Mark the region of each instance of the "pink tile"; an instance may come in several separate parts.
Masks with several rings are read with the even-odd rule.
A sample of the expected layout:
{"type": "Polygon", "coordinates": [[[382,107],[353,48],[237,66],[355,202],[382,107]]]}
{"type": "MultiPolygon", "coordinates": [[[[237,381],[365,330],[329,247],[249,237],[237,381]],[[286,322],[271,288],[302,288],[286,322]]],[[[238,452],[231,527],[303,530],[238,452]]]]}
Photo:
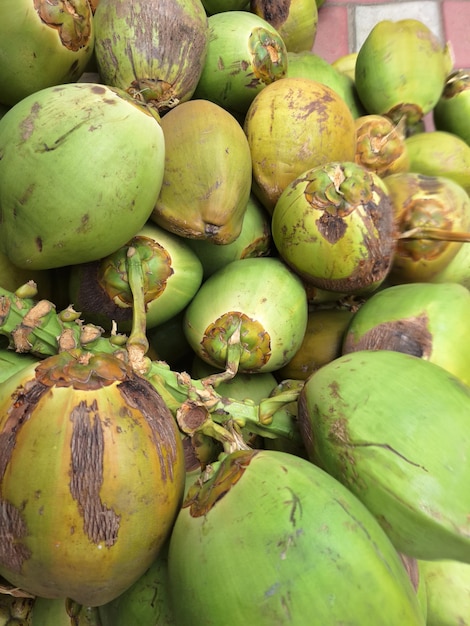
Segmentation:
{"type": "Polygon", "coordinates": [[[467,0],[446,0],[442,5],[444,25],[445,39],[451,42],[455,58],[454,66],[457,68],[470,68],[470,2],[467,0]]]}
{"type": "Polygon", "coordinates": [[[313,51],[330,63],[349,52],[348,19],[348,10],[346,6],[340,6],[324,4],[320,9],[318,13],[318,23],[316,36],[313,51]]]}

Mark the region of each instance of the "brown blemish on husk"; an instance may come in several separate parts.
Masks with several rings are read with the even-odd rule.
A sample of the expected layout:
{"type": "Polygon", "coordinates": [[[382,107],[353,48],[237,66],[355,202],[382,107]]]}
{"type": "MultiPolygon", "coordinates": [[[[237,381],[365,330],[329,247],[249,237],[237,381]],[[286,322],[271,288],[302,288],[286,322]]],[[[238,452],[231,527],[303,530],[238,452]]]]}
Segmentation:
{"type": "MultiPolygon", "coordinates": [[[[365,287],[378,283],[386,277],[391,268],[396,248],[395,229],[391,200],[383,191],[376,189],[380,198],[378,202],[371,201],[364,205],[365,214],[361,218],[366,230],[363,239],[363,244],[368,253],[367,258],[358,263],[355,269],[350,276],[342,278],[315,278],[314,283],[316,287],[329,291],[348,293],[359,291],[365,287]]],[[[308,281],[313,281],[307,274],[304,278],[308,281]]]]}
{"type": "MultiPolygon", "coordinates": [[[[28,420],[37,404],[48,388],[41,383],[33,381],[17,388],[11,399],[9,414],[0,434],[0,484],[2,483],[15,448],[17,437],[21,429],[28,420]]],[[[28,535],[28,529],[19,509],[0,495],[0,562],[12,571],[20,572],[24,561],[30,558],[32,552],[21,542],[28,535]]]]}
{"type": "Polygon", "coordinates": [[[352,331],[346,335],[343,347],[343,354],[362,350],[389,350],[404,353],[423,358],[429,358],[432,351],[432,335],[429,330],[428,325],[429,321],[427,316],[425,314],[418,316],[384,322],[376,325],[356,340],[352,331]]]}
{"type": "Polygon", "coordinates": [[[73,498],[77,501],[83,521],[84,532],[94,544],[104,543],[109,548],[117,542],[120,520],[120,516],[111,509],[107,508],[100,498],[100,491],[103,481],[104,438],[98,406],[95,400],[89,405],[82,400],[71,412],[70,419],[73,423],[71,442],[70,492],[73,498]]]}
{"type": "Polygon", "coordinates": [[[250,7],[250,11],[256,14],[272,25],[275,29],[279,29],[284,24],[288,18],[290,10],[291,0],[251,0],[250,7]]]}
{"type": "Polygon", "coordinates": [[[74,52],[76,52],[89,44],[92,37],[92,11],[90,6],[86,0],[33,0],[35,9],[43,23],[56,30],[64,47],[74,52]]]}
{"type": "Polygon", "coordinates": [[[182,507],[185,508],[189,507],[189,512],[192,517],[199,517],[207,514],[217,502],[221,500],[241,478],[251,461],[259,452],[255,450],[236,451],[222,461],[214,476],[205,482],[199,480],[189,489],[182,507]]]}
{"type": "Polygon", "coordinates": [[[340,215],[331,213],[326,210],[316,222],[319,233],[331,244],[337,243],[344,235],[347,229],[347,225],[343,218],[340,215]]]}
{"type": "Polygon", "coordinates": [[[174,419],[172,414],[160,395],[149,382],[137,375],[130,375],[125,381],[119,384],[118,388],[127,405],[140,411],[151,431],[152,437],[159,459],[162,481],[174,480],[174,468],[178,460],[177,439],[178,435],[174,419]]]}

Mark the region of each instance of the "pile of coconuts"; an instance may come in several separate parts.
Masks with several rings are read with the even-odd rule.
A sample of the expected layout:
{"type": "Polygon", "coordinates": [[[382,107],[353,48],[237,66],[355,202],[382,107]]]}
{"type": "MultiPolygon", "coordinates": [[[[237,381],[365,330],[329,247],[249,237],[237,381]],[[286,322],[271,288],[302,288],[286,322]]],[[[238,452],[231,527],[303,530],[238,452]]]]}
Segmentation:
{"type": "Polygon", "coordinates": [[[455,67],[451,46],[419,20],[379,21],[358,50],[330,63],[312,51],[323,0],[3,0],[0,14],[0,416],[0,625],[57,626],[177,626],[308,625],[459,626],[470,624],[470,332],[470,68],[455,67]]]}

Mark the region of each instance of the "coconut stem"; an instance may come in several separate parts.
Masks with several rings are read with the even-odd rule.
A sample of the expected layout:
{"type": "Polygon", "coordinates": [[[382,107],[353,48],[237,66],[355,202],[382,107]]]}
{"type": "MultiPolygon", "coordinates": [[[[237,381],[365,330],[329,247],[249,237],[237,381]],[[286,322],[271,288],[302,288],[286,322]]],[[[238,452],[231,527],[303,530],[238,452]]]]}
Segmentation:
{"type": "Polygon", "coordinates": [[[241,330],[242,320],[240,319],[236,327],[229,338],[227,345],[227,354],[226,367],[223,372],[213,374],[204,378],[202,383],[215,387],[222,382],[233,379],[237,373],[239,368],[242,351],[241,338],[241,330]]]}
{"type": "Polygon", "coordinates": [[[142,266],[142,261],[137,248],[130,246],[127,252],[126,265],[129,287],[131,291],[133,299],[132,318],[132,328],[126,345],[129,355],[130,363],[135,372],[144,375],[150,370],[150,360],[145,356],[149,348],[149,343],[146,334],[146,315],[145,292],[145,284],[142,266]]]}

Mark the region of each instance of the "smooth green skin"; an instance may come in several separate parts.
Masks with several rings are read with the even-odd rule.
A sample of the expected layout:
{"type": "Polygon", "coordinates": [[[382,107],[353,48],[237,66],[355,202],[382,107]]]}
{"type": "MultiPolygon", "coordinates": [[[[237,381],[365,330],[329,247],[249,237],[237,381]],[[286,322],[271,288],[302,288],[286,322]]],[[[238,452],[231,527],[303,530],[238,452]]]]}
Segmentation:
{"type": "Polygon", "coordinates": [[[228,110],[244,114],[248,109],[255,96],[268,84],[285,76],[287,72],[288,64],[287,50],[284,42],[277,30],[268,22],[259,16],[247,11],[224,11],[208,17],[209,39],[207,53],[201,74],[193,98],[207,99],[218,104],[228,110]],[[265,57],[269,57],[269,50],[266,46],[268,41],[277,50],[277,56],[269,63],[269,70],[264,76],[257,70],[257,66],[265,57]],[[266,40],[266,45],[253,46],[255,41],[266,40]]]}
{"type": "MultiPolygon", "coordinates": [[[[253,321],[258,322],[269,335],[270,340],[269,345],[270,354],[259,355],[254,366],[249,367],[245,364],[252,355],[242,355],[239,368],[239,372],[271,372],[281,367],[289,361],[298,349],[305,333],[308,317],[306,292],[300,279],[279,259],[270,257],[261,257],[233,261],[215,273],[204,282],[186,310],[184,321],[184,331],[188,341],[196,354],[213,365],[225,370],[227,349],[223,347],[229,337],[221,341],[220,360],[211,360],[203,351],[201,343],[209,326],[220,317],[234,312],[243,314],[253,321]]],[[[241,335],[242,342],[245,330],[242,324],[241,335]]]]}
{"type": "MultiPolygon", "coordinates": [[[[148,303],[146,314],[146,325],[147,329],[153,328],[167,321],[186,307],[199,289],[203,276],[203,267],[196,254],[189,246],[186,241],[148,221],[140,231],[135,236],[145,237],[157,243],[169,257],[169,266],[173,272],[166,281],[162,292],[148,303]]],[[[104,316],[100,298],[102,289],[99,284],[95,285],[98,294],[96,299],[90,299],[93,303],[97,302],[97,307],[91,311],[87,309],[80,296],[80,288],[87,290],[86,276],[83,272],[84,267],[78,264],[70,267],[69,280],[69,294],[71,302],[87,321],[101,325],[107,329],[111,327],[112,315],[108,308],[104,316]]],[[[132,307],[121,302],[117,307],[121,309],[125,308],[129,313],[129,318],[118,323],[119,332],[129,332],[132,325],[132,307]]],[[[128,246],[124,246],[111,255],[115,265],[119,261],[125,266],[128,246]]],[[[112,298],[108,297],[107,303],[112,306],[112,298]]],[[[94,291],[93,285],[89,285],[89,290],[94,291]]],[[[100,262],[106,265],[106,258],[100,262]]],[[[129,299],[131,294],[129,289],[129,299]]]]}
{"type": "Polygon", "coordinates": [[[454,283],[408,283],[389,287],[375,293],[362,305],[352,318],[343,342],[343,354],[362,349],[394,349],[419,356],[442,367],[462,380],[465,384],[470,385],[470,338],[467,333],[470,316],[470,292],[464,286],[454,283]]]}
{"type": "Polygon", "coordinates": [[[307,78],[294,78],[287,77],[265,87],[254,99],[246,115],[244,126],[251,152],[253,171],[253,191],[271,215],[275,205],[285,187],[308,169],[334,161],[354,161],[356,138],[354,119],[349,108],[343,99],[330,87],[307,78]]]}
{"type": "Polygon", "coordinates": [[[410,121],[418,120],[431,111],[438,101],[443,89],[449,66],[448,50],[441,48],[438,39],[427,26],[417,20],[405,19],[394,22],[389,20],[380,21],[374,26],[358,51],[355,68],[355,83],[360,100],[368,113],[389,114],[397,121],[402,116],[401,106],[412,105],[414,110],[405,111],[410,121]]]}
{"type": "Polygon", "coordinates": [[[0,76],[0,100],[2,104],[11,106],[33,93],[47,87],[78,80],[84,71],[93,54],[94,42],[94,29],[91,9],[87,2],[81,0],[69,2],[71,6],[81,15],[83,20],[88,20],[90,24],[90,37],[78,51],[69,50],[62,42],[57,29],[44,23],[36,11],[32,0],[2,0],[2,18],[0,24],[0,39],[2,43],[0,51],[0,65],[2,69],[0,76]]]}
{"type": "Polygon", "coordinates": [[[287,76],[291,77],[308,78],[318,81],[325,84],[330,87],[341,96],[348,106],[354,118],[364,115],[365,111],[357,95],[353,79],[340,71],[330,63],[310,50],[305,50],[298,52],[288,52],[288,65],[287,76]]]}
{"type": "Polygon", "coordinates": [[[168,565],[168,546],[167,543],[156,559],[146,572],[127,590],[116,599],[98,608],[101,626],[177,626],[169,600],[168,565]]]}
{"type": "Polygon", "coordinates": [[[226,490],[203,515],[192,517],[189,506],[181,509],[171,535],[169,555],[169,582],[178,626],[201,624],[205,626],[237,626],[241,624],[305,626],[307,614],[309,626],[346,623],[351,626],[362,626],[368,622],[388,626],[424,626],[424,619],[414,591],[399,557],[385,534],[366,508],[346,489],[330,476],[306,460],[284,452],[264,450],[245,453],[251,460],[243,473],[227,479],[226,490]]]}
{"type": "Polygon", "coordinates": [[[204,278],[208,277],[232,261],[240,259],[261,256],[267,256],[271,249],[272,242],[269,216],[254,195],[250,194],[244,216],[240,234],[233,242],[223,245],[216,245],[207,240],[201,239],[187,239],[188,244],[196,254],[203,266],[204,278]]]}
{"type": "Polygon", "coordinates": [[[470,193],[470,145],[458,136],[450,132],[435,130],[416,134],[404,139],[410,162],[409,171],[432,176],[443,176],[451,179],[470,193]]]}
{"type": "Polygon", "coordinates": [[[178,104],[191,99],[199,79],[207,52],[208,38],[207,16],[201,0],[105,0],[100,0],[94,15],[95,33],[95,55],[98,71],[104,83],[128,90],[140,99],[153,100],[159,111],[165,112],[178,104]]]}
{"type": "Polygon", "coordinates": [[[426,626],[470,626],[470,564],[448,560],[446,561],[419,561],[420,572],[426,586],[427,596],[427,619],[426,626]]]}
{"type": "Polygon", "coordinates": [[[26,98],[12,108],[0,121],[0,203],[2,207],[2,228],[0,234],[0,250],[18,267],[30,269],[47,269],[101,259],[129,241],[148,219],[160,191],[163,177],[165,149],[163,132],[157,119],[112,88],[91,83],[75,83],[45,89],[26,98]]]}
{"type": "Polygon", "coordinates": [[[73,608],[79,614],[72,618],[67,611],[67,600],[63,599],[50,599],[37,597],[33,605],[31,626],[103,626],[97,608],[91,607],[82,607],[79,605],[73,608]]]}
{"type": "Polygon", "coordinates": [[[221,106],[207,100],[196,99],[179,105],[162,118],[162,127],[166,145],[165,168],[162,187],[151,218],[156,224],[180,236],[199,239],[209,239],[216,244],[232,243],[239,235],[251,190],[252,174],[250,149],[246,136],[236,119],[221,106]]]}
{"type": "Polygon", "coordinates": [[[470,146],[470,126],[468,122],[470,115],[470,71],[465,69],[460,69],[449,76],[445,88],[433,110],[433,121],[436,129],[453,133],[458,136],[470,146]]]}
{"type": "Polygon", "coordinates": [[[314,373],[305,383],[300,400],[300,428],[310,458],[353,492],[374,515],[399,551],[418,559],[453,559],[470,563],[470,494],[468,487],[470,476],[470,432],[468,426],[468,413],[470,406],[470,389],[457,378],[439,366],[426,360],[395,351],[357,351],[340,357],[314,373]]]}

